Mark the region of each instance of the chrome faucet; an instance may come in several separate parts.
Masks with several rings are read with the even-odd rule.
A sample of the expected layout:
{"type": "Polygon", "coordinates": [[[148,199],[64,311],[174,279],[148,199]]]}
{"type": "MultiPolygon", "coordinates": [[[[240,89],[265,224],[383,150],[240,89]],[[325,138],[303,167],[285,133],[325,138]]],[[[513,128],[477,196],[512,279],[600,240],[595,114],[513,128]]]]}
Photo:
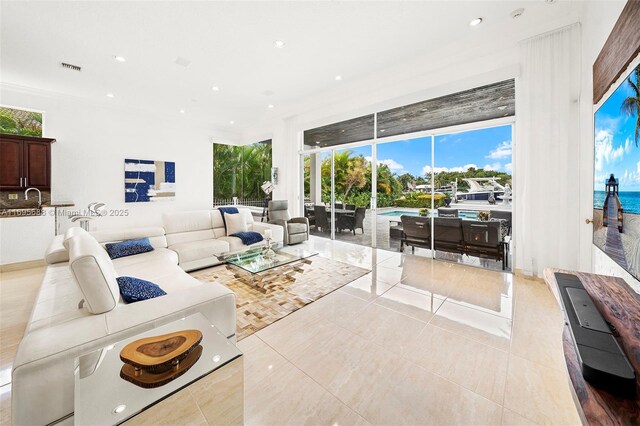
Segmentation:
{"type": "Polygon", "coordinates": [[[42,197],[41,192],[39,189],[32,187],[31,187],[25,190],[24,200],[28,200],[28,192],[32,190],[33,190],[37,191],[38,195],[38,209],[41,209],[42,207],[42,197]]]}

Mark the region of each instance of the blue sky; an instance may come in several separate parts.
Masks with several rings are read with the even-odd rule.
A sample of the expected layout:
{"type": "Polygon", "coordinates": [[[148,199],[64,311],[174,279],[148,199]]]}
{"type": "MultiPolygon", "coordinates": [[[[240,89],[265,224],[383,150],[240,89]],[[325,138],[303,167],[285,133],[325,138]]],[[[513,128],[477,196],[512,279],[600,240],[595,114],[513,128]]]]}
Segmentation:
{"type": "Polygon", "coordinates": [[[598,110],[595,115],[595,143],[594,190],[604,191],[604,181],[612,172],[619,180],[621,191],[640,191],[640,147],[635,147],[634,136],[636,116],[627,116],[620,108],[624,99],[629,96],[634,96],[634,92],[626,79],[598,110]]]}
{"type": "MultiPolygon", "coordinates": [[[[511,173],[511,125],[464,132],[439,136],[435,137],[435,171],[465,171],[470,167],[481,168],[511,173]]],[[[424,174],[431,169],[431,150],[430,137],[379,144],[377,148],[378,161],[388,165],[392,171],[398,174],[409,172],[415,176],[424,174]]],[[[355,153],[371,158],[371,150],[369,146],[350,149],[355,153]]]]}

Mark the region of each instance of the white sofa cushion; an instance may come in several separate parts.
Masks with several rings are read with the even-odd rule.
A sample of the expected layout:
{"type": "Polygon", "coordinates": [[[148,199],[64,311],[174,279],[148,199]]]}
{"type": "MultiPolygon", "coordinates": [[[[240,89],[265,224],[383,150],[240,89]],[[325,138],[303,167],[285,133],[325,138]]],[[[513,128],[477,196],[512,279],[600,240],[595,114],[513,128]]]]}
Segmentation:
{"type": "Polygon", "coordinates": [[[91,232],[91,234],[99,243],[103,244],[122,241],[148,238],[154,249],[161,248],[165,248],[168,246],[165,235],[165,230],[161,227],[141,227],[139,228],[135,228],[120,230],[108,230],[91,232]]]}
{"type": "Polygon", "coordinates": [[[88,235],[88,232],[81,228],[76,226],[77,227],[72,227],[68,229],[67,230],[64,235],[63,241],[63,245],[66,250],[69,250],[69,240],[75,236],[80,235],[88,235]]]}
{"type": "Polygon", "coordinates": [[[227,235],[232,235],[236,233],[242,232],[246,232],[248,228],[244,218],[240,213],[235,214],[225,214],[224,216],[226,224],[226,231],[227,235]]]}
{"type": "Polygon", "coordinates": [[[179,262],[180,264],[191,261],[216,256],[225,253],[229,251],[229,243],[220,239],[208,239],[206,240],[180,243],[172,245],[169,248],[178,254],[179,262]]]}
{"type": "Polygon", "coordinates": [[[236,237],[229,236],[227,237],[220,237],[219,240],[226,241],[229,245],[229,252],[236,252],[248,249],[253,247],[257,247],[264,246],[265,242],[264,240],[250,245],[244,245],[241,239],[236,237]]]}
{"type": "Polygon", "coordinates": [[[178,265],[178,256],[175,251],[165,248],[156,248],[152,251],[119,258],[112,260],[117,272],[119,272],[119,267],[152,261],[152,262],[159,261],[172,265],[178,265]]]}
{"type": "Polygon", "coordinates": [[[162,217],[165,231],[168,234],[197,231],[199,230],[212,229],[210,210],[195,210],[197,211],[178,212],[164,213],[162,217]]]}
{"type": "Polygon", "coordinates": [[[69,247],[70,269],[83,294],[87,310],[95,315],[112,310],[117,304],[120,298],[118,285],[116,279],[116,273],[113,263],[101,245],[91,235],[78,235],[68,239],[69,247]]]}

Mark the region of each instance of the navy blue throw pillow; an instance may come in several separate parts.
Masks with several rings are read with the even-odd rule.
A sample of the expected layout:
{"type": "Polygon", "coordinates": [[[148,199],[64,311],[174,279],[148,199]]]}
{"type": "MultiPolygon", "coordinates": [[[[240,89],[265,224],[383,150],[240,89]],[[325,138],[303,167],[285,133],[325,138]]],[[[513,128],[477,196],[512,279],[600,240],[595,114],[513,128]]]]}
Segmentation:
{"type": "Polygon", "coordinates": [[[141,238],[143,239],[132,240],[128,240],[116,243],[109,243],[105,245],[107,253],[108,253],[111,259],[115,259],[147,252],[154,250],[153,246],[150,243],[148,238],[141,238]]]}
{"type": "Polygon", "coordinates": [[[126,303],[132,303],[166,295],[166,293],[157,285],[151,282],[134,277],[122,276],[117,278],[120,293],[126,303]]]}

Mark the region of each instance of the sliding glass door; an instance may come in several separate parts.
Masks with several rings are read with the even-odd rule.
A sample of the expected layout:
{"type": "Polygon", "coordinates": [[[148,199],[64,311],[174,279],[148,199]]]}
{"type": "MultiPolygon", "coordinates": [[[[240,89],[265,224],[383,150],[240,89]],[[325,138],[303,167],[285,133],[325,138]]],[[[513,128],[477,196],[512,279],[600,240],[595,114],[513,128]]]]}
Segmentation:
{"type": "Polygon", "coordinates": [[[498,270],[511,268],[512,202],[512,125],[507,125],[447,133],[425,134],[411,138],[376,139],[369,144],[357,143],[344,146],[314,149],[302,153],[305,213],[312,224],[311,235],[398,252],[406,245],[409,236],[411,253],[419,255],[498,270]]]}

